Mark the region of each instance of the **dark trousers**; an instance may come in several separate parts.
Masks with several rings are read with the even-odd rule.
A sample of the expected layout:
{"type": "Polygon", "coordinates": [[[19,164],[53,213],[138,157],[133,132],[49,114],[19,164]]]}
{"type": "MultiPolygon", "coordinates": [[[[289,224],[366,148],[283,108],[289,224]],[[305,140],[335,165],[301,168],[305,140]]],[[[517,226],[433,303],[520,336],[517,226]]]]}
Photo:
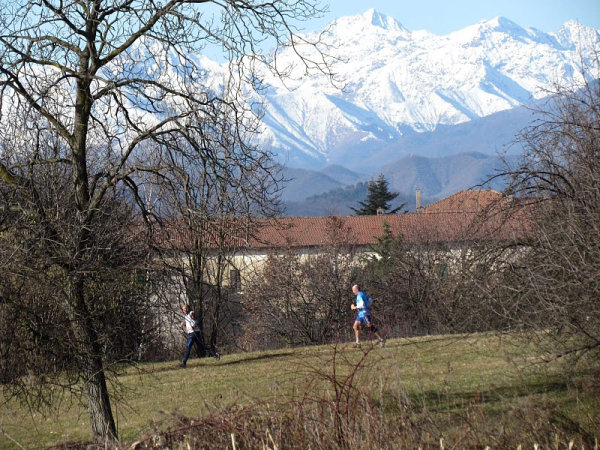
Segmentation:
{"type": "Polygon", "coordinates": [[[182,363],[185,365],[189,357],[193,343],[196,345],[196,350],[198,357],[202,356],[203,347],[199,336],[199,332],[192,332],[194,333],[189,333],[183,358],[182,363]]]}

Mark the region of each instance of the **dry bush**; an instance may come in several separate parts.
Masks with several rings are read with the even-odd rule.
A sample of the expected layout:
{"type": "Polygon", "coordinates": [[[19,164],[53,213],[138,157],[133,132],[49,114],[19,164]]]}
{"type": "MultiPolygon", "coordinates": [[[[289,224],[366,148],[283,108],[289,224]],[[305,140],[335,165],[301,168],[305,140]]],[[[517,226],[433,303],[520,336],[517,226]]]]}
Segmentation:
{"type": "Polygon", "coordinates": [[[479,331],[462,320],[465,302],[470,298],[473,292],[467,290],[456,255],[465,250],[461,248],[453,248],[444,243],[424,241],[417,245],[406,242],[401,235],[393,236],[388,227],[384,226],[383,234],[370,249],[376,256],[367,255],[357,274],[361,286],[368,286],[368,293],[374,300],[374,318],[381,323],[388,337],[401,337],[440,334],[451,332],[461,332],[479,331]]]}
{"type": "Polygon", "coordinates": [[[508,166],[502,175],[512,179],[506,192],[516,199],[513,203],[514,214],[526,213],[530,228],[530,237],[518,250],[513,242],[504,243],[495,253],[505,261],[499,265],[501,270],[482,274],[478,281],[486,300],[485,309],[508,325],[511,329],[522,331],[528,342],[533,341],[550,361],[559,358],[569,359],[572,366],[581,358],[595,362],[597,368],[600,361],[600,286],[598,279],[600,267],[600,83],[583,73],[581,86],[558,87],[539,115],[539,120],[523,132],[522,138],[526,150],[520,163],[515,166],[508,166]],[[508,259],[502,257],[512,246],[514,258],[508,259]]]}
{"type": "Polygon", "coordinates": [[[243,338],[246,350],[258,350],[268,348],[278,348],[288,345],[309,345],[329,343],[339,341],[343,335],[351,332],[352,314],[350,308],[352,301],[351,287],[354,268],[354,256],[353,239],[348,229],[340,218],[330,216],[327,227],[327,241],[319,254],[301,255],[291,244],[283,255],[270,255],[262,268],[249,280],[244,292],[243,305],[246,318],[244,326],[246,334],[243,338]]]}

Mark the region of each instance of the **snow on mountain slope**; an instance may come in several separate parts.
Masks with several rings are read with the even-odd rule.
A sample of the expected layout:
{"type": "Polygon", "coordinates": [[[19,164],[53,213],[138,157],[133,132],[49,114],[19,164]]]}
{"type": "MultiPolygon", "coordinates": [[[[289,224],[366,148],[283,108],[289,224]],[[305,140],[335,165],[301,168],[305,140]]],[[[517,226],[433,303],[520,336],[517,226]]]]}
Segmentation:
{"type": "MultiPolygon", "coordinates": [[[[441,37],[426,31],[409,31],[394,19],[371,9],[360,15],[340,18],[329,27],[322,38],[331,46],[331,53],[342,60],[334,66],[334,72],[346,83],[343,91],[331,85],[326,77],[313,75],[291,83],[291,90],[267,75],[264,80],[271,85],[265,96],[264,130],[259,141],[278,153],[283,162],[293,166],[318,168],[326,165],[330,154],[336,153],[338,163],[345,148],[352,148],[352,154],[362,153],[367,156],[383,145],[389,146],[408,130],[420,132],[434,130],[440,125],[454,125],[526,104],[545,95],[544,89],[551,88],[554,83],[572,83],[579,80],[581,60],[591,61],[594,52],[600,49],[600,31],[569,21],[555,33],[547,33],[531,28],[525,28],[501,16],[441,37]]],[[[284,53],[279,58],[284,61],[293,55],[284,53]]]]}

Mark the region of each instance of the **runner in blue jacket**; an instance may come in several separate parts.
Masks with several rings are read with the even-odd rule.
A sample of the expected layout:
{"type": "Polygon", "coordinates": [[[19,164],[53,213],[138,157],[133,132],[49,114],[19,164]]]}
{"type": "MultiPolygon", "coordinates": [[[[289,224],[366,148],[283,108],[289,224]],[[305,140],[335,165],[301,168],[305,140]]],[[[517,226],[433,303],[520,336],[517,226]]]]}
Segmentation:
{"type": "Polygon", "coordinates": [[[353,326],[356,340],[354,347],[360,347],[360,329],[362,323],[379,338],[379,345],[383,347],[385,341],[379,333],[376,327],[372,323],[370,312],[370,308],[372,300],[369,296],[360,290],[358,285],[352,285],[352,291],[356,297],[356,304],[352,304],[350,308],[358,313],[353,326]]]}

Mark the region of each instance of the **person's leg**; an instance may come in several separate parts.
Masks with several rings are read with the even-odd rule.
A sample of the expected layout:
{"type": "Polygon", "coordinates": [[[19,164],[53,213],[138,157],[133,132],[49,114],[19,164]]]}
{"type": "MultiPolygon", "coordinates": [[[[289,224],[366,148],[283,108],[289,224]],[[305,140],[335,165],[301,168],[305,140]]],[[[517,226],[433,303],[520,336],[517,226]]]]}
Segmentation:
{"type": "Polygon", "coordinates": [[[379,332],[375,329],[374,328],[373,332],[378,339],[379,341],[379,345],[382,346],[384,345],[385,341],[385,340],[379,332]]]}
{"type": "Polygon", "coordinates": [[[209,350],[208,354],[218,360],[220,360],[221,355],[220,354],[217,350],[215,346],[211,346],[209,350]]]}
{"type": "Polygon", "coordinates": [[[361,322],[357,319],[354,323],[353,330],[354,328],[355,338],[355,346],[361,345],[360,344],[360,328],[361,322]]]}
{"type": "Polygon", "coordinates": [[[200,332],[194,332],[193,337],[193,341],[195,345],[196,349],[196,353],[198,358],[202,358],[207,355],[206,354],[202,340],[200,336],[200,332]]]}
{"type": "Polygon", "coordinates": [[[365,320],[366,325],[370,332],[372,332],[378,338],[379,342],[379,343],[382,347],[385,341],[378,331],[378,329],[374,326],[372,321],[370,317],[366,315],[365,320]]]}
{"type": "Polygon", "coordinates": [[[191,348],[193,344],[194,340],[194,334],[189,334],[187,340],[186,347],[182,361],[180,365],[184,367],[185,367],[190,354],[191,348]]]}

